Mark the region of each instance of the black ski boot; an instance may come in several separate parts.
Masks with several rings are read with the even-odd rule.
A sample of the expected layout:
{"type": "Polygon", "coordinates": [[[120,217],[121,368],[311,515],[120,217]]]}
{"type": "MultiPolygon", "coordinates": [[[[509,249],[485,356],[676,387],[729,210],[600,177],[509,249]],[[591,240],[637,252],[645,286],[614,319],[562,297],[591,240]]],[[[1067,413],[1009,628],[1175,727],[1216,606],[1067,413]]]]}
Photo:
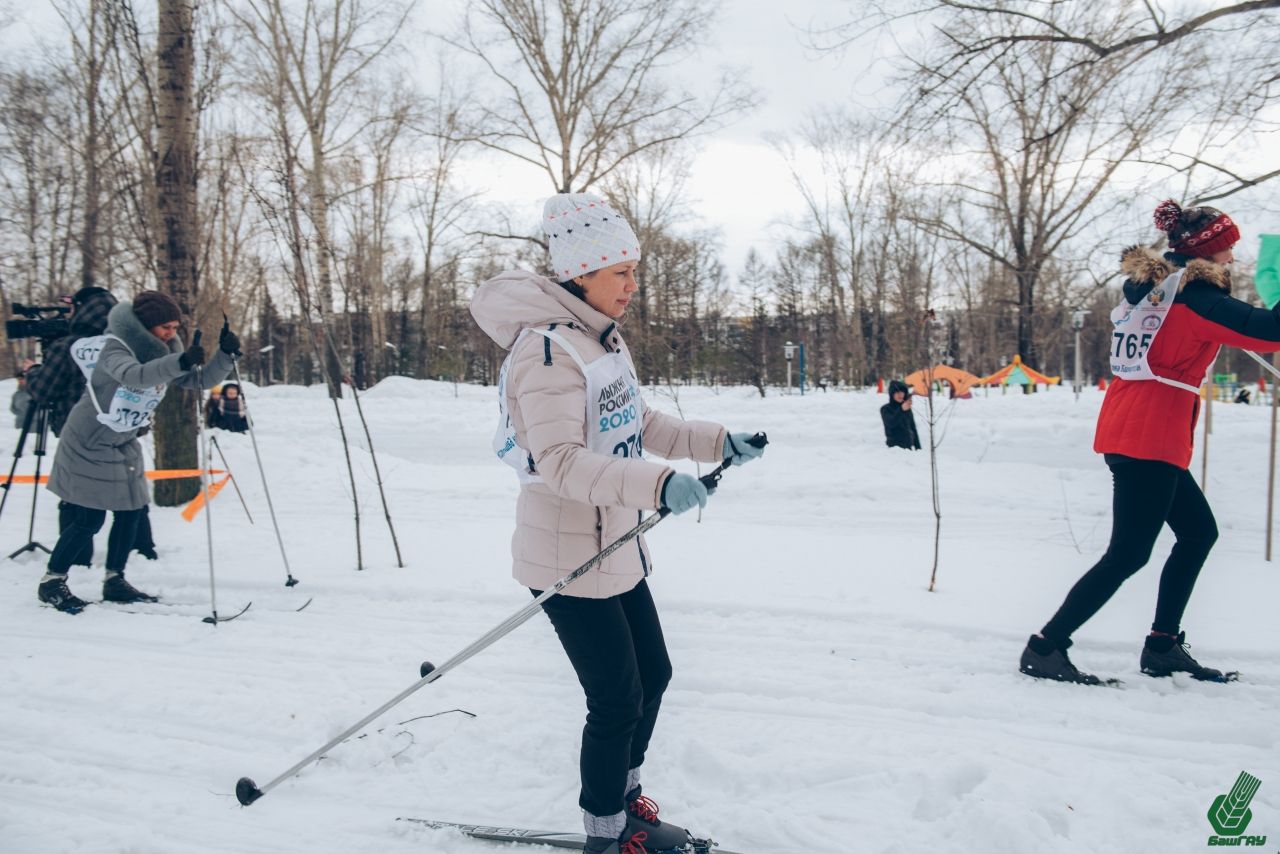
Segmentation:
{"type": "Polygon", "coordinates": [[[1140,662],[1143,673],[1155,677],[1166,677],[1175,672],[1187,672],[1196,680],[1218,682],[1228,682],[1237,680],[1238,673],[1233,671],[1227,673],[1201,665],[1188,653],[1185,641],[1185,632],[1180,632],[1176,637],[1168,634],[1151,635],[1147,637],[1141,655],[1140,662]]]}
{"type": "Polygon", "coordinates": [[[65,574],[41,582],[38,587],[38,597],[41,602],[48,604],[60,611],[71,614],[77,614],[84,610],[88,603],[72,594],[67,585],[65,574]]]}
{"type": "Polygon", "coordinates": [[[611,839],[600,837],[588,836],[584,849],[584,854],[645,854],[662,851],[666,849],[648,847],[646,835],[643,831],[634,833],[629,826],[623,833],[621,839],[611,839]]]}
{"type": "Polygon", "coordinates": [[[681,827],[659,820],[658,815],[659,809],[653,801],[641,794],[641,790],[638,786],[626,794],[627,833],[644,836],[643,844],[647,850],[657,852],[680,850],[690,842],[691,836],[687,830],[681,827]]]}
{"type": "Polygon", "coordinates": [[[135,588],[120,574],[109,574],[104,582],[103,587],[103,601],[126,604],[137,603],[153,603],[158,601],[157,597],[145,593],[135,588]]]}
{"type": "Polygon", "coordinates": [[[1070,646],[1070,640],[1060,646],[1051,641],[1034,634],[1029,639],[1020,659],[1020,672],[1033,677],[1087,685],[1101,685],[1104,681],[1095,675],[1079,671],[1067,657],[1066,648],[1070,646]]]}

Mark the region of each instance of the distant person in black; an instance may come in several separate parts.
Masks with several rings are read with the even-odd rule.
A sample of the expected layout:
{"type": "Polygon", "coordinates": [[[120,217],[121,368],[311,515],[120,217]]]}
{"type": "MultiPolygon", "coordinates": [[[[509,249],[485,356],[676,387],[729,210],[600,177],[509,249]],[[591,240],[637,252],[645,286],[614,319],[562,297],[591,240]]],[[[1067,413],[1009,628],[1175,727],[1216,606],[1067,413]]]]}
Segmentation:
{"type": "Polygon", "coordinates": [[[884,425],[887,446],[919,450],[921,447],[912,412],[911,393],[910,388],[902,381],[894,380],[889,383],[888,392],[890,401],[881,407],[880,411],[884,425]]]}

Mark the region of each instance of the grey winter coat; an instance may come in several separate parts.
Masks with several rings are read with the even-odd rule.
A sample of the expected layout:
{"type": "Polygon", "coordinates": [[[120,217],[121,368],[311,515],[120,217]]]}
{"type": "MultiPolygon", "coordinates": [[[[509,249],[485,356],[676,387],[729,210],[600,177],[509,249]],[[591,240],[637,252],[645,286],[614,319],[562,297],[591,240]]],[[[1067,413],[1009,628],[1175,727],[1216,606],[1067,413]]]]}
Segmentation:
{"type": "MultiPolygon", "coordinates": [[[[97,420],[97,409],[85,393],[70,412],[58,444],[47,488],[67,502],[86,507],[110,511],[139,509],[150,501],[142,453],[136,430],[118,433],[97,420]]],[[[199,388],[196,370],[185,371],[178,363],[184,348],[177,336],[166,344],[150,333],[133,312],[131,302],[124,301],[111,308],[106,331],[124,341],[109,340],[102,349],[87,390],[94,395],[105,413],[108,409],[119,385],[141,388],[160,385],[199,388]]],[[[213,358],[203,367],[203,386],[209,388],[223,381],[233,368],[233,359],[215,346],[213,358]]]]}

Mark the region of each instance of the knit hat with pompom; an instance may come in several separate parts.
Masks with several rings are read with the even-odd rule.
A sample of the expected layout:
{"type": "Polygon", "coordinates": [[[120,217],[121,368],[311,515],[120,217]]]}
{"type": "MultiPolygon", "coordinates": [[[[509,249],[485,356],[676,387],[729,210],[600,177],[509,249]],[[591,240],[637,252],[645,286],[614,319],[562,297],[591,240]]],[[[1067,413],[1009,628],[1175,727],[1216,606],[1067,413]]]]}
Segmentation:
{"type": "Polygon", "coordinates": [[[1230,248],[1241,239],[1239,229],[1227,214],[1215,208],[1204,206],[1183,209],[1175,200],[1168,199],[1160,203],[1155,210],[1154,219],[1156,227],[1167,234],[1170,248],[1177,253],[1208,259],[1216,253],[1230,248]]]}

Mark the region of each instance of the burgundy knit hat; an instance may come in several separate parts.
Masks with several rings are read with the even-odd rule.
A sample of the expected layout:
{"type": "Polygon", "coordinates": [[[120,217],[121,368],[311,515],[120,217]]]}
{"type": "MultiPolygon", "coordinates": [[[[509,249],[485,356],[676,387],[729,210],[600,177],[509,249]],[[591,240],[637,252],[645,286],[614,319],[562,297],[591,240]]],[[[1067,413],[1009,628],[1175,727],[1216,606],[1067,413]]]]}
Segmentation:
{"type": "Polygon", "coordinates": [[[1177,253],[1208,259],[1216,253],[1230,248],[1241,239],[1239,229],[1227,214],[1215,208],[1205,206],[1183,209],[1173,200],[1169,199],[1160,203],[1155,210],[1154,219],[1156,227],[1167,234],[1170,248],[1177,253]]]}
{"type": "Polygon", "coordinates": [[[145,328],[149,330],[157,326],[173,321],[181,321],[181,309],[177,302],[171,297],[159,291],[143,291],[134,300],[132,305],[134,313],[145,328]]]}

